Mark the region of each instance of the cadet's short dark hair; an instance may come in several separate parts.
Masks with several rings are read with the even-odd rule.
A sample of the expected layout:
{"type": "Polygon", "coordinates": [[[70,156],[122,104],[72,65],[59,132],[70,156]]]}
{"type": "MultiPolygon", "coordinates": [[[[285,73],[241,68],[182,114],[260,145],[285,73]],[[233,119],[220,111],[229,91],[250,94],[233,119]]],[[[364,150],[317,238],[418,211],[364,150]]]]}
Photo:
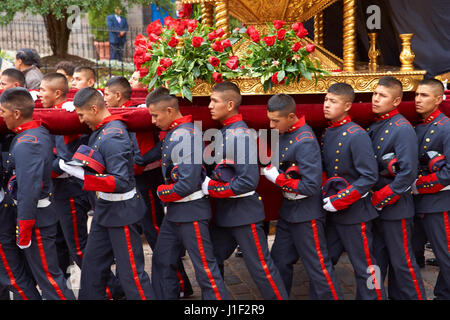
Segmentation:
{"type": "Polygon", "coordinates": [[[108,80],[105,86],[111,89],[114,88],[119,90],[124,98],[128,100],[131,97],[132,89],[130,85],[128,80],[125,77],[121,76],[115,76],[108,80]]]}
{"type": "Polygon", "coordinates": [[[441,81],[438,80],[433,78],[428,78],[430,79],[424,79],[420,81],[418,85],[427,85],[432,87],[436,90],[438,90],[441,95],[443,95],[445,90],[444,86],[441,81]]]}
{"type": "Polygon", "coordinates": [[[230,101],[231,100],[235,101],[236,108],[237,110],[240,106],[242,101],[241,93],[239,87],[235,84],[231,82],[227,81],[225,81],[215,85],[212,90],[214,92],[219,92],[224,93],[222,92],[231,91],[232,93],[230,101]]]}
{"type": "Polygon", "coordinates": [[[72,77],[75,69],[75,65],[72,62],[68,61],[61,61],[56,65],[55,69],[56,71],[59,70],[64,70],[67,75],[72,77]]]}
{"type": "Polygon", "coordinates": [[[278,111],[284,116],[286,116],[291,113],[297,114],[296,113],[296,103],[294,99],[289,95],[285,94],[277,94],[273,96],[268,100],[267,108],[269,112],[273,112],[278,111]]]}
{"type": "Polygon", "coordinates": [[[41,81],[41,83],[44,81],[53,82],[53,80],[56,84],[57,82],[58,88],[56,88],[62,91],[64,97],[67,95],[69,88],[67,79],[63,74],[55,72],[51,72],[53,73],[48,73],[44,75],[41,81]]]}
{"type": "Polygon", "coordinates": [[[79,66],[74,69],[74,73],[79,73],[83,72],[88,74],[89,77],[94,79],[95,82],[96,80],[96,74],[94,69],[88,66],[79,66]]]}
{"type": "Polygon", "coordinates": [[[4,91],[3,92],[0,97],[0,104],[4,107],[10,110],[20,110],[21,114],[24,119],[28,119],[32,118],[33,113],[35,105],[34,101],[31,95],[28,90],[22,87],[14,87],[16,88],[11,88],[4,91]]]}
{"type": "Polygon", "coordinates": [[[80,89],[75,95],[73,101],[74,106],[78,108],[88,108],[92,106],[92,105],[96,105],[101,108],[105,108],[105,105],[103,97],[99,91],[91,87],[87,87],[80,89]]]}
{"type": "Polygon", "coordinates": [[[171,95],[169,90],[167,88],[163,87],[158,87],[149,93],[146,98],[146,105],[148,108],[151,104],[155,105],[163,101],[169,101],[173,104],[170,106],[176,109],[179,109],[178,100],[176,96],[171,95]]]}
{"type": "Polygon", "coordinates": [[[2,76],[6,76],[11,79],[18,82],[20,87],[25,87],[25,78],[24,74],[20,70],[13,68],[8,68],[10,69],[6,69],[2,72],[2,76]]]}
{"type": "Polygon", "coordinates": [[[398,91],[400,96],[404,95],[403,94],[403,87],[401,81],[400,81],[396,78],[392,76],[384,76],[379,79],[378,84],[379,86],[383,86],[388,88],[395,89],[398,91]]]}
{"type": "Polygon", "coordinates": [[[349,102],[353,102],[355,97],[354,89],[353,89],[351,85],[347,84],[348,83],[338,82],[340,83],[335,83],[333,84],[329,87],[327,92],[337,95],[346,97],[349,102]]]}

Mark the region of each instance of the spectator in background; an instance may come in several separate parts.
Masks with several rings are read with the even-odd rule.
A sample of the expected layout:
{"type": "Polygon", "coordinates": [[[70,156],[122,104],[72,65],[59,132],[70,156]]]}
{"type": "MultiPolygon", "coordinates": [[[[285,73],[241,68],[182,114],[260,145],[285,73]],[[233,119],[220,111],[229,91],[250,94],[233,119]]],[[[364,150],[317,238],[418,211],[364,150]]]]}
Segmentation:
{"type": "Polygon", "coordinates": [[[25,88],[30,89],[39,89],[41,80],[43,78],[43,74],[40,69],[42,66],[40,57],[36,50],[27,48],[26,49],[22,49],[17,52],[14,62],[15,67],[19,70],[22,71],[25,77],[25,88]]]}
{"type": "Polygon", "coordinates": [[[56,66],[56,72],[59,73],[63,74],[67,79],[68,80],[69,88],[70,90],[72,87],[72,83],[75,67],[73,63],[69,61],[60,61],[56,66]]]}
{"type": "Polygon", "coordinates": [[[10,88],[17,87],[24,87],[25,85],[25,78],[24,74],[20,71],[14,68],[10,68],[3,71],[0,77],[0,91],[6,90],[10,88]]]}
{"type": "Polygon", "coordinates": [[[139,81],[140,79],[140,75],[139,71],[135,71],[132,75],[129,80],[129,83],[132,89],[145,89],[146,87],[144,84],[139,81]]]}
{"type": "Polygon", "coordinates": [[[128,26],[127,19],[123,16],[121,16],[122,12],[122,8],[116,5],[115,14],[107,15],[107,27],[109,32],[110,54],[110,59],[115,59],[122,62],[123,50],[126,39],[126,33],[128,30],[128,26]]]}

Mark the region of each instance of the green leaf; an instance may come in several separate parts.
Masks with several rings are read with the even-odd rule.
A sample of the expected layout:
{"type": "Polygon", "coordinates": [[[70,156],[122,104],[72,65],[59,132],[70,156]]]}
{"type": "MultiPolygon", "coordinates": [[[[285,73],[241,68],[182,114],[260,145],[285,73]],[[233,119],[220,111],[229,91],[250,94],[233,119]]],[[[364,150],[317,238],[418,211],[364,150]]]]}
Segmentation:
{"type": "Polygon", "coordinates": [[[278,72],[277,78],[278,82],[280,82],[284,79],[285,75],[285,71],[283,70],[282,70],[278,72]]]}
{"type": "Polygon", "coordinates": [[[182,90],[184,97],[190,101],[191,103],[193,98],[192,95],[192,94],[190,90],[187,86],[183,86],[182,90]]]}

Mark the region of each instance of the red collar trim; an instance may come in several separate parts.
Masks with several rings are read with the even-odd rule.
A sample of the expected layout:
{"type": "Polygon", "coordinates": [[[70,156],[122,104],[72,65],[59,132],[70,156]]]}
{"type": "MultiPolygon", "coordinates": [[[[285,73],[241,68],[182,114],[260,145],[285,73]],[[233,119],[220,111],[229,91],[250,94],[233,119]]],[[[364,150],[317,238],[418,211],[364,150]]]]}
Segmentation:
{"type": "Polygon", "coordinates": [[[14,132],[17,134],[21,133],[27,130],[36,128],[41,126],[42,125],[42,121],[38,120],[33,120],[23,124],[12,130],[14,132]]]}
{"type": "Polygon", "coordinates": [[[398,114],[399,114],[397,107],[389,112],[381,115],[377,115],[375,118],[376,121],[379,121],[389,119],[398,114]]]}
{"type": "Polygon", "coordinates": [[[121,107],[122,108],[130,107],[134,106],[133,102],[130,100],[126,101],[121,107]]]}
{"type": "Polygon", "coordinates": [[[171,123],[168,129],[168,130],[172,130],[176,128],[182,124],[192,122],[192,115],[187,115],[178,119],[177,119],[171,123]]]}
{"type": "Polygon", "coordinates": [[[328,122],[329,128],[332,128],[341,126],[352,121],[351,117],[348,114],[345,118],[340,121],[332,121],[328,122]]]}
{"type": "Polygon", "coordinates": [[[422,123],[427,124],[431,122],[437,118],[441,113],[438,107],[436,110],[425,119],[422,120],[422,123]]]}
{"type": "Polygon", "coordinates": [[[235,115],[230,117],[223,121],[222,124],[223,126],[227,126],[231,124],[236,122],[244,120],[242,114],[237,114],[235,115]]]}
{"type": "Polygon", "coordinates": [[[64,100],[64,101],[60,103],[53,106],[53,108],[57,109],[61,109],[63,104],[67,102],[68,102],[68,100],[64,100]]]}
{"type": "Polygon", "coordinates": [[[96,130],[98,130],[99,129],[108,123],[112,121],[119,120],[123,121],[123,119],[122,115],[112,115],[105,118],[98,124],[97,123],[96,130]]]}
{"type": "Polygon", "coordinates": [[[292,126],[288,129],[288,132],[292,132],[305,125],[305,116],[301,116],[297,122],[292,126]]]}

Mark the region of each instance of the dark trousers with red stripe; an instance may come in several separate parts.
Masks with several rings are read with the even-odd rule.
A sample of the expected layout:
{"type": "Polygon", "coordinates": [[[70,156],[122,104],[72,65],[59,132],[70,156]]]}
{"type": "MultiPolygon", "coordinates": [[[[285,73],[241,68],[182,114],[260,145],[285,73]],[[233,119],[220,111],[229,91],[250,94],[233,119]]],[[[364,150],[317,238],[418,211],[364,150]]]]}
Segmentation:
{"type": "Polygon", "coordinates": [[[180,223],[168,221],[168,219],[164,219],[162,223],[153,255],[152,266],[152,280],[158,299],[168,299],[173,300],[178,298],[179,286],[179,280],[176,275],[180,254],[185,249],[187,250],[195,271],[197,281],[202,291],[202,298],[206,300],[219,300],[230,299],[230,295],[227,291],[216,260],[214,256],[213,247],[210,237],[209,224],[209,220],[201,220],[197,221],[180,223]]]}
{"type": "Polygon", "coordinates": [[[79,296],[79,300],[101,300],[105,299],[105,292],[111,272],[111,266],[115,260],[117,274],[122,288],[128,300],[143,300],[152,299],[155,297],[149,276],[144,270],[145,264],[140,228],[137,224],[133,224],[119,227],[106,227],[99,225],[96,221],[94,216],[91,226],[87,244],[85,248],[81,271],[81,276],[79,296]]]}
{"type": "Polygon", "coordinates": [[[3,289],[5,299],[9,300],[9,291],[13,292],[14,296],[14,300],[40,300],[41,296],[36,288],[36,283],[27,264],[23,251],[16,244],[16,207],[11,198],[7,194],[4,199],[0,204],[0,285],[3,289]]]}
{"type": "Polygon", "coordinates": [[[324,226],[322,221],[317,219],[310,221],[298,223],[290,223],[283,219],[279,219],[277,223],[275,238],[271,251],[271,255],[283,279],[287,292],[290,293],[292,285],[293,273],[293,265],[301,258],[310,282],[310,299],[342,299],[343,296],[337,280],[337,275],[328,256],[324,226]]]}
{"type": "Polygon", "coordinates": [[[334,223],[328,220],[326,227],[327,245],[330,258],[334,265],[345,250],[354,270],[356,285],[356,300],[382,300],[386,299],[385,290],[384,286],[377,268],[377,262],[373,253],[373,242],[372,223],[371,221],[354,224],[340,224],[334,223]]]}
{"type": "MultiPolygon", "coordinates": [[[[0,283],[2,287],[14,293],[14,300],[41,300],[41,296],[36,287],[36,283],[26,266],[26,262],[24,254],[14,241],[4,239],[0,239],[0,283]]],[[[14,239],[13,235],[10,239],[14,239]]]]}
{"type": "Polygon", "coordinates": [[[57,230],[57,224],[44,227],[35,227],[33,230],[31,240],[31,246],[25,249],[24,252],[26,259],[34,277],[42,292],[43,298],[47,300],[74,300],[75,297],[71,289],[68,288],[66,280],[62,271],[59,266],[56,246],[55,241],[57,230]]]}
{"type": "Polygon", "coordinates": [[[87,232],[87,213],[90,209],[90,204],[86,194],[85,194],[74,197],[60,199],[56,198],[54,199],[55,207],[59,215],[59,222],[70,256],[80,268],[82,264],[83,252],[87,242],[88,233],[87,232]]]}
{"type": "Polygon", "coordinates": [[[388,284],[389,298],[399,300],[426,300],[426,295],[419,267],[416,261],[412,244],[413,218],[397,220],[387,220],[377,219],[374,232],[375,237],[374,242],[374,254],[381,271],[382,281],[388,274],[388,284]]]}
{"type": "MultiPolygon", "coordinates": [[[[146,206],[146,212],[141,222],[143,231],[147,241],[153,251],[154,250],[164,215],[164,210],[160,200],[156,192],[158,186],[164,183],[160,167],[152,170],[146,171],[141,175],[136,177],[136,186],[143,199],[146,206]]],[[[177,277],[179,280],[179,295],[184,296],[192,293],[193,291],[192,286],[184,268],[184,267],[181,257],[178,262],[177,277]]],[[[184,254],[185,250],[184,248],[180,254],[180,255],[184,254]]]]}
{"type": "Polygon", "coordinates": [[[221,269],[222,275],[224,274],[224,262],[234,251],[238,244],[242,252],[248,270],[256,284],[263,298],[269,300],[279,300],[290,299],[279,271],[270,255],[267,241],[267,237],[264,231],[262,222],[258,223],[234,227],[220,227],[212,225],[211,230],[211,234],[214,246],[214,253],[221,269]]]}
{"type": "Polygon", "coordinates": [[[440,268],[438,276],[434,290],[434,294],[437,299],[450,300],[450,212],[446,211],[445,212],[435,213],[426,213],[423,217],[423,224],[427,235],[440,268]]]}

